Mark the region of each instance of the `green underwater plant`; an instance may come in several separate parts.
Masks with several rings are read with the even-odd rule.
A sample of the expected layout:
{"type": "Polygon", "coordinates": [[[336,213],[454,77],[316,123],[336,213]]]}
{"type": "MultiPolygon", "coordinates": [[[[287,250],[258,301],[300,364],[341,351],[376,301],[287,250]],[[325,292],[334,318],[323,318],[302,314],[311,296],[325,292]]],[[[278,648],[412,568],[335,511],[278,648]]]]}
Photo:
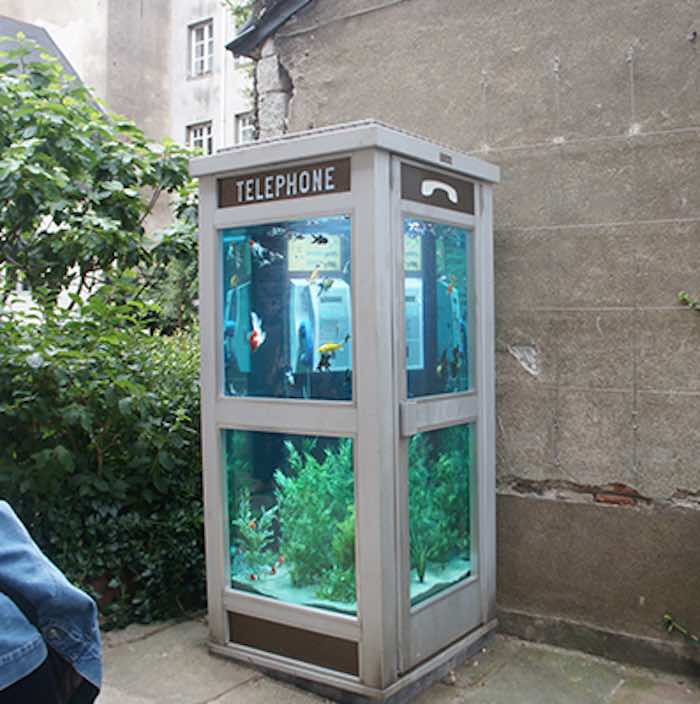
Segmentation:
{"type": "Polygon", "coordinates": [[[264,568],[271,568],[275,561],[274,554],[270,549],[275,539],[273,525],[278,507],[260,508],[256,514],[251,507],[251,498],[249,490],[243,488],[238,505],[237,517],[231,522],[235,532],[235,540],[242,562],[256,580],[264,568]]]}
{"type": "Polygon", "coordinates": [[[335,449],[325,448],[321,454],[314,443],[304,443],[299,451],[292,442],[285,442],[291,472],[288,476],[278,469],[275,473],[276,494],[280,532],[280,550],[288,567],[293,585],[297,587],[319,585],[317,595],[322,598],[349,601],[355,598],[354,560],[355,546],[354,480],[352,446],[351,440],[341,440],[335,449]]]}
{"type": "Polygon", "coordinates": [[[416,570],[419,581],[423,583],[429,563],[445,564],[456,554],[467,556],[469,549],[469,467],[470,461],[468,427],[461,426],[413,436],[409,445],[409,523],[411,568],[416,570]]]}

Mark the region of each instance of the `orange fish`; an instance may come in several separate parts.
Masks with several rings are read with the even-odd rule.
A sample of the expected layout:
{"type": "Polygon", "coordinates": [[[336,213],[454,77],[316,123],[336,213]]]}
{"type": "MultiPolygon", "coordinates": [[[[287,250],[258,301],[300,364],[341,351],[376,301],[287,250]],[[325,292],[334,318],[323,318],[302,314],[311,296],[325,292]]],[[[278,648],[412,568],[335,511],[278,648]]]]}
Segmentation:
{"type": "Polygon", "coordinates": [[[250,348],[254,353],[266,340],[266,334],[262,328],[262,322],[257,313],[251,312],[251,316],[252,330],[248,337],[250,348]]]}
{"type": "Polygon", "coordinates": [[[255,581],[257,578],[255,574],[251,574],[250,577],[251,581],[255,581]]]}
{"type": "Polygon", "coordinates": [[[277,573],[276,567],[273,565],[271,568],[271,574],[274,575],[277,573]]]}
{"type": "Polygon", "coordinates": [[[285,559],[284,555],[281,555],[278,560],[278,564],[280,565],[284,564],[285,560],[285,559]]]}
{"type": "Polygon", "coordinates": [[[256,529],[257,525],[255,520],[251,520],[248,527],[254,530],[256,529]]]}

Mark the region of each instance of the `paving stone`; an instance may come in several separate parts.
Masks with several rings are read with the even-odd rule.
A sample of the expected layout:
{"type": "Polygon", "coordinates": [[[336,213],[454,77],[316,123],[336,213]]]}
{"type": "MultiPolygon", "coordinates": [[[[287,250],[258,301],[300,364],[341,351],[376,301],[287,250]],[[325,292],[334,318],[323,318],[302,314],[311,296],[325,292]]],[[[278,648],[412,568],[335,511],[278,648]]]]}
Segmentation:
{"type": "Polygon", "coordinates": [[[122,699],[113,699],[114,704],[126,702],[128,697],[136,697],[134,704],[141,701],[174,704],[193,704],[214,699],[235,686],[258,676],[257,672],[226,659],[211,655],[208,650],[206,626],[200,621],[188,621],[160,631],[143,639],[105,650],[105,683],[111,691],[117,691],[122,695],[122,699]]]}

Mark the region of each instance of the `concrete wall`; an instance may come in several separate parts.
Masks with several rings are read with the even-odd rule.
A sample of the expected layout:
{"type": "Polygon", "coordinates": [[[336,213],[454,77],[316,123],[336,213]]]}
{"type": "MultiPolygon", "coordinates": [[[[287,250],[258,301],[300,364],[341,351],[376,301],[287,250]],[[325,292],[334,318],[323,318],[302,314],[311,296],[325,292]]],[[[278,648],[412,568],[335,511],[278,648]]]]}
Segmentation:
{"type": "Polygon", "coordinates": [[[670,640],[661,626],[667,608],[699,627],[700,449],[700,316],[676,305],[676,292],[700,287],[700,39],[692,40],[691,30],[700,31],[700,6],[694,0],[528,0],[347,0],[342,3],[313,2],[275,35],[278,59],[291,77],[290,132],[373,116],[500,164],[504,178],[495,195],[499,510],[501,514],[499,602],[503,609],[575,620],[636,635],[670,640]],[[535,375],[518,358],[525,350],[536,358],[535,375]]]}

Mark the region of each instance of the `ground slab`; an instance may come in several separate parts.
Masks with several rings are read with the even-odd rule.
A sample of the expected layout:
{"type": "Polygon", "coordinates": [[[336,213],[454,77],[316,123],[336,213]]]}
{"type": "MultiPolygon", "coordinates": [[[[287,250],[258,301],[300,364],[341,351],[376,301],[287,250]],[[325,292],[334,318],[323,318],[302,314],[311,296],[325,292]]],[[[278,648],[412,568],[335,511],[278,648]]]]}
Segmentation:
{"type": "MultiPolygon", "coordinates": [[[[416,704],[640,704],[697,704],[700,700],[700,683],[652,670],[631,667],[576,652],[531,643],[499,635],[479,655],[416,699],[416,704]]],[[[256,670],[208,653],[207,630],[203,618],[184,622],[143,627],[133,626],[123,631],[106,634],[104,645],[104,686],[98,702],[103,704],[318,704],[326,700],[263,675],[256,670]]]]}

